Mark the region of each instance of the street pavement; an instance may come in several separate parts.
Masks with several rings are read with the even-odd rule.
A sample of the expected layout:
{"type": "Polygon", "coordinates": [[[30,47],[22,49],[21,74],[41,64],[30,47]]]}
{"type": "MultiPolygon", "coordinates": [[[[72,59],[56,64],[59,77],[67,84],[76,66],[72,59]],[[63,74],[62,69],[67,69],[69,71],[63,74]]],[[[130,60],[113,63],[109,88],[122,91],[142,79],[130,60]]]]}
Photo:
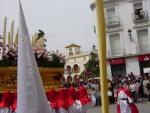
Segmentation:
{"type": "MultiPolygon", "coordinates": [[[[136,104],[139,110],[139,113],[150,113],[150,102],[146,101],[142,101],[144,102],[140,102],[136,104]]],[[[101,107],[89,107],[87,111],[87,113],[101,113],[101,107]]],[[[109,106],[109,113],[117,113],[116,104],[112,104],[110,105],[109,106]]]]}

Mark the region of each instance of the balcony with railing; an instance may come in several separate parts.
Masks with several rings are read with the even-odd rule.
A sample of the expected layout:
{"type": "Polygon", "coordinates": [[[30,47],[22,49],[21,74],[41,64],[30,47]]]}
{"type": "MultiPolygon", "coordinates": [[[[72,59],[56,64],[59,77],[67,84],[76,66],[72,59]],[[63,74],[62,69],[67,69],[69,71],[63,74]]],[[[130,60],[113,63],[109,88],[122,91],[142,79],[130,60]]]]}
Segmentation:
{"type": "Polygon", "coordinates": [[[107,17],[106,22],[106,26],[109,27],[113,27],[121,25],[120,24],[120,18],[117,16],[113,16],[115,17],[107,17]]]}
{"type": "Polygon", "coordinates": [[[133,13],[133,22],[136,23],[146,22],[150,19],[149,18],[147,10],[143,11],[145,10],[140,10],[133,13]]]}
{"type": "Polygon", "coordinates": [[[150,45],[139,45],[139,49],[138,47],[137,52],[140,54],[145,54],[150,53],[150,45]]]}
{"type": "Polygon", "coordinates": [[[129,0],[129,2],[138,2],[143,0],[129,0]]]}
{"type": "Polygon", "coordinates": [[[108,58],[115,57],[125,56],[125,48],[122,48],[118,49],[114,49],[108,50],[107,55],[108,58]]]}
{"type": "Polygon", "coordinates": [[[118,0],[104,0],[104,2],[105,4],[110,3],[114,3],[120,1],[118,0]]]}

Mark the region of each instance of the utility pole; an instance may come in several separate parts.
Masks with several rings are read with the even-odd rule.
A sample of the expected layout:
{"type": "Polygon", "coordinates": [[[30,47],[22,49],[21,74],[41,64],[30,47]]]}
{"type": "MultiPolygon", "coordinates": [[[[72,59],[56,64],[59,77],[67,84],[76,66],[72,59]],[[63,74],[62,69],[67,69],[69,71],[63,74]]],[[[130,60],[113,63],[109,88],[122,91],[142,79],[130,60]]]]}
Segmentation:
{"type": "Polygon", "coordinates": [[[109,106],[108,102],[107,89],[108,88],[107,85],[107,73],[106,58],[106,40],[105,25],[104,10],[104,1],[102,0],[96,0],[96,6],[97,22],[97,26],[98,30],[97,28],[98,38],[98,47],[99,45],[98,52],[99,59],[100,63],[99,61],[100,65],[99,64],[100,72],[100,77],[101,89],[101,93],[102,109],[102,113],[109,113],[109,106]]]}

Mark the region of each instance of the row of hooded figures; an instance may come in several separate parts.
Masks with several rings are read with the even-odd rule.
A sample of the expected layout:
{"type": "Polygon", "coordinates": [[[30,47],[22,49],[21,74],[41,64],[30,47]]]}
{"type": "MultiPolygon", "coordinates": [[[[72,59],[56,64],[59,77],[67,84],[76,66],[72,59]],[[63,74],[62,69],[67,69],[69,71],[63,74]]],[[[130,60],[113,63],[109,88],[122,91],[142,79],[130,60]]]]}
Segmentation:
{"type": "MultiPolygon", "coordinates": [[[[77,89],[73,88],[75,87],[71,87],[69,88],[64,88],[57,90],[51,89],[48,91],[46,91],[46,94],[50,108],[50,113],[86,113],[86,110],[87,106],[91,104],[91,100],[88,95],[87,91],[85,87],[80,87],[77,89]]],[[[3,92],[0,96],[0,113],[17,113],[17,93],[15,92],[10,92],[6,91],[8,92],[3,92]]]]}

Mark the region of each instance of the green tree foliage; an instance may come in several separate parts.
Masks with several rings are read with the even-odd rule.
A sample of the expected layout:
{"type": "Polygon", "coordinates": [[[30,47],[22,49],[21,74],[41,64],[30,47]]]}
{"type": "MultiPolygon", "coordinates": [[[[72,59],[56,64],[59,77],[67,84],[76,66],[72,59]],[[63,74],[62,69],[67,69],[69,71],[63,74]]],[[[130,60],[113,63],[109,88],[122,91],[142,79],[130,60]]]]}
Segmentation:
{"type": "Polygon", "coordinates": [[[99,76],[99,67],[98,58],[97,54],[96,54],[92,52],[90,54],[90,58],[88,62],[84,65],[85,67],[85,74],[87,72],[91,72],[91,77],[95,77],[99,76]]]}

